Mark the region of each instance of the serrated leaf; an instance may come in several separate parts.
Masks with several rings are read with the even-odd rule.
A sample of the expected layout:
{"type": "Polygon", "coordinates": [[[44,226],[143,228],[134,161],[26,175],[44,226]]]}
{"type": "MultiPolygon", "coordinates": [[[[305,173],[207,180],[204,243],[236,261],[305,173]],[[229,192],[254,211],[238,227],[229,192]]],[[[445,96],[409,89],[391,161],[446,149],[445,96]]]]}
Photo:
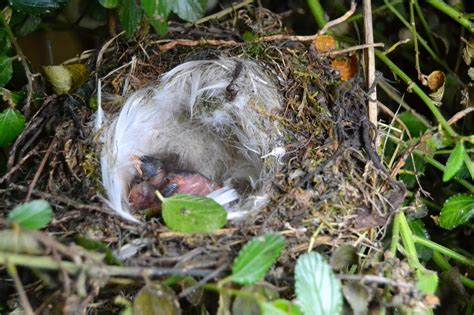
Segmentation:
{"type": "Polygon", "coordinates": [[[469,220],[474,214],[474,195],[457,195],[448,199],[443,206],[440,216],[440,226],[446,229],[452,229],[456,227],[469,221],[469,220]]]}
{"type": "Polygon", "coordinates": [[[178,315],[182,313],[176,295],[172,289],[158,282],[154,282],[146,286],[140,290],[133,304],[133,315],[178,315]]]}
{"type": "Polygon", "coordinates": [[[12,108],[6,108],[0,115],[0,147],[8,145],[21,133],[25,126],[25,119],[23,115],[18,111],[12,108]]]}
{"type": "Polygon", "coordinates": [[[207,5],[207,0],[175,0],[173,4],[172,11],[178,15],[182,19],[190,22],[194,22],[203,16],[205,12],[207,5]]]}
{"type": "Polygon", "coordinates": [[[204,233],[211,232],[224,226],[227,221],[227,212],[222,206],[212,199],[205,197],[182,194],[178,194],[169,198],[165,198],[162,203],[162,216],[167,226],[173,230],[180,232],[195,233],[204,233]]]}
{"type": "Polygon", "coordinates": [[[9,0],[10,4],[15,10],[32,15],[46,14],[54,11],[59,9],[67,4],[68,0],[9,0]]]}
{"type": "Polygon", "coordinates": [[[155,1],[157,0],[142,0],[141,5],[152,26],[153,26],[157,33],[162,36],[166,34],[168,29],[168,17],[171,10],[172,3],[167,0],[155,1]]]}
{"type": "Polygon", "coordinates": [[[341,313],[342,309],[342,297],[340,284],[335,277],[328,263],[324,261],[323,257],[319,253],[313,252],[299,256],[295,270],[295,287],[297,304],[305,315],[337,315],[341,313]]]}
{"type": "Polygon", "coordinates": [[[12,58],[5,55],[0,55],[0,87],[2,87],[7,84],[10,80],[12,76],[13,73],[12,58]]]}
{"type": "Polygon", "coordinates": [[[418,273],[416,285],[417,289],[426,294],[434,294],[438,286],[439,278],[438,280],[438,275],[436,272],[429,270],[420,270],[418,273]]]}
{"type": "Polygon", "coordinates": [[[99,3],[104,7],[108,9],[113,9],[117,7],[119,3],[119,0],[99,0],[99,3]]]}
{"type": "Polygon", "coordinates": [[[47,201],[43,200],[35,200],[28,203],[20,205],[14,208],[8,215],[8,219],[14,222],[24,228],[35,229],[40,229],[46,226],[51,222],[52,218],[52,209],[50,205],[47,201]]]}
{"type": "Polygon", "coordinates": [[[267,234],[267,235],[254,238],[241,249],[233,264],[230,279],[234,282],[245,285],[246,284],[252,284],[262,279],[281,253],[284,247],[284,239],[282,236],[275,234],[267,234]]]}
{"type": "Polygon", "coordinates": [[[298,307],[294,304],[287,300],[281,299],[280,299],[270,302],[262,302],[260,303],[261,315],[302,315],[302,314],[298,307]]]}
{"type": "Polygon", "coordinates": [[[131,38],[135,33],[138,29],[140,24],[142,13],[140,6],[137,4],[136,0],[124,0],[118,10],[119,19],[126,33],[126,38],[131,38]]]}
{"type": "MultiPolygon", "coordinates": [[[[430,239],[430,235],[423,222],[421,219],[412,219],[407,221],[413,233],[418,236],[422,237],[426,239],[430,239]]],[[[420,244],[415,244],[416,249],[418,257],[422,260],[424,261],[428,261],[431,259],[432,255],[432,250],[420,244]]]]}
{"type": "Polygon", "coordinates": [[[463,164],[465,155],[466,154],[464,144],[461,142],[457,142],[455,147],[451,153],[449,157],[444,171],[443,178],[443,182],[446,182],[453,178],[456,174],[461,168],[463,164]]]}
{"type": "Polygon", "coordinates": [[[58,66],[44,66],[43,68],[47,78],[53,87],[54,92],[59,95],[64,94],[70,91],[72,87],[72,75],[65,66],[60,65],[58,66]]]}

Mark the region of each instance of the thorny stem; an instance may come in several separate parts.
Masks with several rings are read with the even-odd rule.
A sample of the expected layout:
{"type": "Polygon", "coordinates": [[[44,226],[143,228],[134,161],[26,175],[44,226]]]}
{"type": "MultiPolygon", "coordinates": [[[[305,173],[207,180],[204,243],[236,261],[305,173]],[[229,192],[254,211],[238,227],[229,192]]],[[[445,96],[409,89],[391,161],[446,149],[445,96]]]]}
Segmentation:
{"type": "Polygon", "coordinates": [[[389,67],[391,71],[398,75],[408,86],[412,90],[417,94],[428,107],[438,121],[451,138],[455,138],[458,136],[456,133],[448,123],[432,100],[423,91],[416,83],[411,80],[411,78],[389,59],[385,54],[378,50],[374,50],[377,57],[389,67]]]}
{"type": "Polygon", "coordinates": [[[416,235],[413,235],[413,240],[417,243],[449,257],[463,264],[470,266],[474,266],[474,260],[467,257],[457,252],[437,243],[427,239],[420,237],[416,235]]]}
{"type": "Polygon", "coordinates": [[[328,22],[326,18],[325,17],[325,12],[319,0],[308,0],[307,2],[310,9],[319,27],[319,28],[323,28],[326,23],[328,22]]]}
{"type": "Polygon", "coordinates": [[[426,2],[438,10],[444,13],[455,20],[456,21],[464,27],[467,28],[470,33],[474,33],[474,26],[472,22],[468,19],[463,17],[463,14],[455,9],[451,6],[441,0],[426,0],[426,2]]]}
{"type": "Polygon", "coordinates": [[[7,33],[11,42],[12,42],[14,46],[19,59],[24,69],[27,79],[28,83],[27,88],[27,95],[25,107],[25,110],[28,111],[30,106],[31,101],[33,92],[33,83],[34,77],[30,70],[28,65],[27,60],[13,33],[2,12],[0,12],[0,22],[7,33]]]}

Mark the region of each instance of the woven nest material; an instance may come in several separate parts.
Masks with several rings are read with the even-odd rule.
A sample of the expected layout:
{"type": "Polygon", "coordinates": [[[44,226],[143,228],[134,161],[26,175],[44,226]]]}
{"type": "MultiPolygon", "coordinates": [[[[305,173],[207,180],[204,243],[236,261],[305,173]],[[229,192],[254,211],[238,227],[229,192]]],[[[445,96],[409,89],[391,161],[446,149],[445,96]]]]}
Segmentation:
{"type": "Polygon", "coordinates": [[[3,187],[0,209],[4,213],[27,198],[45,198],[54,205],[54,222],[47,228],[59,240],[67,242],[77,235],[105,242],[129,266],[172,267],[186,269],[201,268],[216,269],[230,262],[244,243],[254,236],[273,230],[286,236],[286,250],[267,279],[275,284],[287,284],[298,253],[322,246],[329,251],[341,244],[352,243],[360,245],[366,255],[381,253],[380,236],[387,221],[403,199],[403,190],[381,167],[372,145],[374,131],[367,118],[366,97],[360,77],[341,82],[337,71],[331,67],[327,58],[317,53],[310,44],[282,39],[271,41],[242,41],[243,32],[236,25],[244,25],[243,29],[252,31],[257,37],[269,34],[284,34],[280,18],[264,9],[240,10],[217,24],[199,25],[195,27],[175,24],[170,28],[169,41],[149,36],[130,43],[120,37],[111,41],[97,54],[85,60],[95,75],[81,88],[67,96],[47,96],[12,149],[9,164],[10,172],[4,180],[10,184],[3,187]],[[266,207],[242,221],[229,223],[225,228],[209,234],[184,234],[172,232],[157,218],[150,219],[141,227],[122,220],[104,204],[99,164],[100,145],[93,128],[95,110],[90,101],[96,97],[96,77],[102,78],[102,105],[107,112],[118,112],[127,97],[135,91],[150,86],[163,74],[196,54],[209,52],[252,60],[264,64],[277,79],[276,83],[283,99],[281,111],[271,117],[283,130],[286,155],[279,161],[278,170],[269,180],[273,192],[266,207]],[[361,229],[372,231],[362,234],[361,229]]]}

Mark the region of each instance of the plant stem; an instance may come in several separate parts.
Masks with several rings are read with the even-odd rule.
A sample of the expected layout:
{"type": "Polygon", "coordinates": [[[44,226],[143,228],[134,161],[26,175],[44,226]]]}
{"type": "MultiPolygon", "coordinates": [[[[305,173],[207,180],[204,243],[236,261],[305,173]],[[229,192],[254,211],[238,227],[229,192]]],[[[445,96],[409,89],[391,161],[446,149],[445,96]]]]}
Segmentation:
{"type": "Polygon", "coordinates": [[[401,238],[403,243],[407,258],[410,266],[417,269],[420,268],[424,268],[419,261],[415,245],[414,239],[415,235],[412,232],[410,228],[404,213],[400,211],[397,215],[399,221],[400,231],[401,238]]]}
{"type": "Polygon", "coordinates": [[[450,249],[444,246],[427,239],[420,237],[416,235],[412,235],[415,242],[419,244],[429,248],[433,250],[449,257],[463,264],[470,266],[474,266],[474,260],[456,252],[456,251],[450,249]]]}
{"type": "Polygon", "coordinates": [[[426,0],[426,2],[438,10],[444,13],[456,21],[464,27],[467,28],[470,33],[474,33],[474,27],[472,22],[468,19],[464,18],[462,13],[458,11],[443,1],[441,0],[426,0]]]}
{"type": "Polygon", "coordinates": [[[393,222],[392,231],[392,236],[390,248],[390,251],[393,256],[396,256],[396,254],[398,246],[400,239],[400,220],[398,215],[396,215],[393,222]]]}
{"type": "Polygon", "coordinates": [[[437,107],[429,97],[423,91],[416,83],[411,80],[412,79],[396,65],[384,54],[380,50],[375,50],[375,53],[379,59],[383,62],[408,85],[409,89],[413,90],[423,101],[428,107],[431,111],[437,120],[452,139],[457,137],[456,132],[452,129],[437,107]]]}
{"type": "Polygon", "coordinates": [[[307,2],[313,16],[314,16],[315,20],[319,27],[319,28],[323,28],[323,26],[327,23],[327,19],[325,17],[325,13],[323,8],[319,0],[308,0],[307,2]]]}
{"type": "Polygon", "coordinates": [[[418,76],[418,80],[422,81],[422,76],[421,69],[419,61],[419,54],[420,56],[418,45],[417,33],[415,21],[414,6],[414,1],[416,0],[410,0],[409,9],[410,7],[410,27],[412,35],[412,39],[414,44],[415,54],[415,68],[417,72],[418,76]]]}
{"type": "Polygon", "coordinates": [[[439,49],[434,38],[432,34],[432,32],[425,18],[421,8],[419,4],[418,0],[415,0],[414,5],[415,5],[415,9],[422,25],[427,36],[437,55],[438,53],[439,55],[439,49]]]}
{"type": "MultiPolygon", "coordinates": [[[[436,251],[434,251],[432,257],[432,259],[438,267],[444,271],[447,271],[452,268],[452,267],[442,254],[436,251]]],[[[460,275],[460,280],[465,286],[469,288],[474,289],[474,280],[471,279],[463,275],[460,275]]]]}

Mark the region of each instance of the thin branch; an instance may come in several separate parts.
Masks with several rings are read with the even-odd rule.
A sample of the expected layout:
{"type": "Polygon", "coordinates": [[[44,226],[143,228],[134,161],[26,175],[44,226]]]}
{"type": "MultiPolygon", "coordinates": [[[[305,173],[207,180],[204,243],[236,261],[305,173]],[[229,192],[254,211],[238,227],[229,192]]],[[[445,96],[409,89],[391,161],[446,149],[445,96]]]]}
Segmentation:
{"type": "MultiPolygon", "coordinates": [[[[368,108],[368,112],[369,120],[376,128],[378,119],[377,100],[377,95],[376,86],[374,85],[375,79],[375,63],[374,46],[366,48],[368,49],[365,51],[366,63],[366,74],[367,88],[369,93],[368,108]]],[[[364,0],[363,4],[364,16],[365,43],[371,46],[374,42],[373,30],[372,15],[371,4],[371,0],[364,0]]]]}

